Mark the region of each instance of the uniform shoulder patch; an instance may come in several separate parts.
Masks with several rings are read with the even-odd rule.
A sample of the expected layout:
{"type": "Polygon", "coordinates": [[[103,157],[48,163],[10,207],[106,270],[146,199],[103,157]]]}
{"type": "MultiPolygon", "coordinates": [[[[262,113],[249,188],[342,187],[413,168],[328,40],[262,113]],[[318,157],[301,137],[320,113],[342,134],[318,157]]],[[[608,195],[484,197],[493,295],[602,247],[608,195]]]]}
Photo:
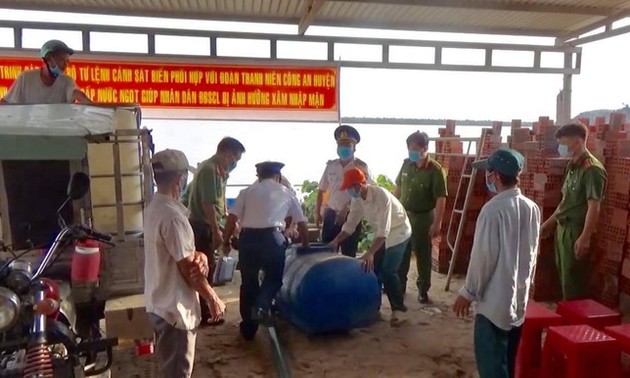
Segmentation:
{"type": "Polygon", "coordinates": [[[432,168],[439,170],[443,169],[442,165],[438,162],[434,160],[430,160],[430,164],[429,167],[432,168]]]}
{"type": "Polygon", "coordinates": [[[586,169],[587,169],[594,165],[592,159],[590,158],[586,158],[583,162],[582,167],[586,169]]]}

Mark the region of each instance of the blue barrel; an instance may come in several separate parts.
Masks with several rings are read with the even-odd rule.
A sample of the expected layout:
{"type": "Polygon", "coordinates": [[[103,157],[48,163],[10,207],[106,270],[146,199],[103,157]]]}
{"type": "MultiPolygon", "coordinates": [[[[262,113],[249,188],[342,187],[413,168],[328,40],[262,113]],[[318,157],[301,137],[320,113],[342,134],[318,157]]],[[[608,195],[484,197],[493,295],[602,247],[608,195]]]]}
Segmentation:
{"type": "Polygon", "coordinates": [[[351,329],[367,327],[373,323],[381,304],[381,291],[375,273],[364,271],[361,261],[331,252],[330,248],[322,244],[313,244],[308,248],[293,245],[287,251],[283,284],[278,296],[278,303],[281,315],[308,335],[349,331],[351,329]]]}

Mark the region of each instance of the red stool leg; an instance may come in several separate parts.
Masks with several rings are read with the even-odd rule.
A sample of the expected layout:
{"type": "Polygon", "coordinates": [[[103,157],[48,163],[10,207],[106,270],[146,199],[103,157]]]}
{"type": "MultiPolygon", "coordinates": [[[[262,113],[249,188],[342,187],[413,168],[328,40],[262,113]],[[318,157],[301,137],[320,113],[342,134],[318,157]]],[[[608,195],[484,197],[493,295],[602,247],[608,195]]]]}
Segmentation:
{"type": "Polygon", "coordinates": [[[541,359],[541,346],[542,332],[537,329],[532,329],[525,326],[522,334],[518,352],[517,365],[518,369],[517,374],[517,378],[526,378],[535,376],[535,371],[540,367],[541,359]]]}

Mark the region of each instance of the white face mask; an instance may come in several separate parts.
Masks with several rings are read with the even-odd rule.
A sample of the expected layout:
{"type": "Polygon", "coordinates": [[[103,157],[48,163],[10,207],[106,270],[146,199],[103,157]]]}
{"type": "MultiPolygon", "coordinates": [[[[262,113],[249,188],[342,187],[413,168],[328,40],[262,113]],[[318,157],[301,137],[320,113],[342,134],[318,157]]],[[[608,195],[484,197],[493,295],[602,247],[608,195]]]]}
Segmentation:
{"type": "Polygon", "coordinates": [[[567,145],[561,144],[559,144],[558,147],[558,152],[561,157],[569,157],[571,154],[569,150],[567,145]]]}

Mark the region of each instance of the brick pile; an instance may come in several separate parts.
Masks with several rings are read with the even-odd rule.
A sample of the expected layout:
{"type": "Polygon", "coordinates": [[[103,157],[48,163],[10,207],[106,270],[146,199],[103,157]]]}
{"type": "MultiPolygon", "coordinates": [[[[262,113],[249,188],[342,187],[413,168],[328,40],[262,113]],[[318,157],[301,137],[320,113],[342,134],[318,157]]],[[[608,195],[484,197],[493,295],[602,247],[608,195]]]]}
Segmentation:
{"type": "MultiPolygon", "coordinates": [[[[465,192],[468,181],[466,179],[457,205],[455,201],[462,172],[470,172],[470,165],[474,159],[477,146],[473,143],[470,150],[471,156],[466,160],[465,155],[465,149],[462,141],[450,141],[437,142],[435,158],[443,165],[447,173],[448,194],[444,218],[444,227],[441,237],[434,239],[432,250],[432,264],[433,270],[442,273],[447,273],[451,257],[451,253],[446,238],[450,219],[454,209],[462,209],[465,197],[465,192]]],[[[485,186],[485,180],[483,172],[472,178],[475,180],[464,221],[463,229],[456,266],[454,270],[455,274],[465,274],[468,266],[474,233],[475,223],[481,208],[487,200],[488,193],[485,186]]],[[[482,143],[482,156],[487,156],[501,145],[501,123],[495,123],[492,129],[488,130],[482,143]]],[[[458,137],[455,133],[455,125],[454,121],[448,121],[445,128],[439,130],[439,136],[451,138],[458,137]]],[[[457,225],[462,215],[455,214],[453,226],[451,232],[451,244],[454,244],[457,231],[457,225]]]]}
{"type": "Polygon", "coordinates": [[[625,124],[625,115],[621,113],[614,113],[607,124],[605,118],[597,118],[594,125],[589,125],[589,120],[585,119],[581,120],[590,129],[588,149],[605,164],[608,179],[596,232],[593,242],[593,252],[594,267],[591,285],[593,296],[604,304],[614,307],[618,306],[620,293],[630,294],[630,268],[629,257],[630,235],[628,231],[628,212],[630,201],[630,142],[625,124]]]}
{"type": "MultiPolygon", "coordinates": [[[[523,172],[520,178],[520,187],[524,194],[537,203],[540,208],[543,221],[553,214],[562,197],[561,190],[565,168],[569,160],[558,156],[555,134],[558,128],[548,117],[540,117],[538,121],[533,123],[532,129],[522,128],[519,120],[512,121],[511,137],[509,139],[510,147],[522,153],[526,160],[523,172]]],[[[555,260],[555,255],[553,238],[540,240],[538,262],[530,294],[534,300],[540,301],[555,300],[559,294],[559,284],[555,260]]]]}

